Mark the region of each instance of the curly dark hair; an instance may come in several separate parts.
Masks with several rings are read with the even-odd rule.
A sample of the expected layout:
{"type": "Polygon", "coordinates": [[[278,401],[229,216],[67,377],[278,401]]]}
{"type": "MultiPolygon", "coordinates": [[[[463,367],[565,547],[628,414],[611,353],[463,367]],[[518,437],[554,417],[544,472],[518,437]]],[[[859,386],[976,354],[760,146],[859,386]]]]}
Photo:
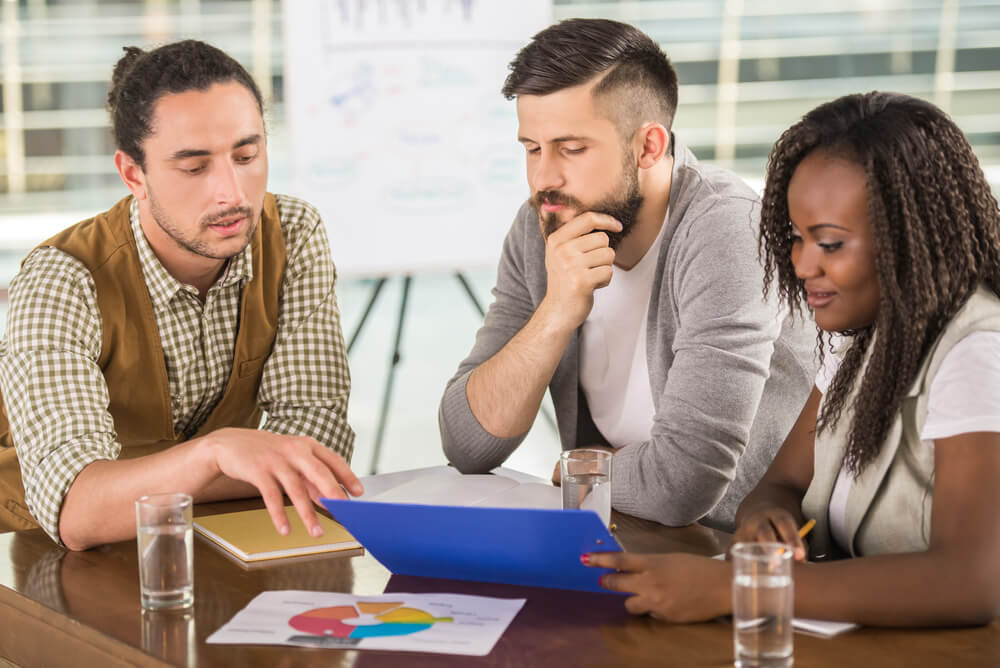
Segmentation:
{"type": "Polygon", "coordinates": [[[162,46],[147,52],[135,46],[123,47],[125,54],[115,65],[107,101],[107,106],[111,116],[112,131],[118,148],[131,157],[141,168],[145,169],[143,143],[152,131],[151,123],[156,102],[165,94],[180,93],[190,90],[206,90],[213,84],[233,81],[243,85],[253,96],[263,116],[263,103],[261,94],[252,77],[240,63],[216,47],[197,40],[184,40],[162,46]]]}
{"type": "MultiPolygon", "coordinates": [[[[816,108],[780,136],[769,157],[762,207],[759,245],[765,269],[765,295],[775,282],[780,299],[799,313],[806,294],[791,262],[792,239],[787,197],[789,183],[798,164],[817,148],[864,168],[867,179],[869,220],[875,241],[876,270],[880,297],[876,321],[869,327],[851,332],[844,359],[828,389],[817,422],[819,432],[837,423],[862,370],[844,464],[856,476],[876,457],[904,398],[936,338],[981,283],[1000,295],[1000,211],[979,163],[963,133],[945,113],[929,102],[901,94],[874,92],[845,96],[816,108]]],[[[818,349],[823,354],[824,332],[819,333],[818,349]]]]}

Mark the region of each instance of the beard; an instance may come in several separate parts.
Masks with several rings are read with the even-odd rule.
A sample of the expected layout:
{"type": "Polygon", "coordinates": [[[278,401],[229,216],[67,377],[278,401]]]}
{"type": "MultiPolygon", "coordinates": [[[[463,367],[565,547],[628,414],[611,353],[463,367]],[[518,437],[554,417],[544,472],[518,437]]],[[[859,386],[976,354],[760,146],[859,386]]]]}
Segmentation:
{"type": "Polygon", "coordinates": [[[544,234],[546,238],[562,225],[556,213],[543,213],[540,208],[543,203],[563,205],[579,213],[592,212],[609,215],[621,223],[622,229],[617,232],[602,230],[608,235],[610,248],[615,250],[634,228],[637,221],[639,211],[645,198],[640,194],[638,180],[638,170],[631,161],[626,161],[623,178],[619,188],[595,203],[587,204],[572,196],[557,190],[538,191],[532,198],[532,202],[543,225],[544,234]]]}
{"type": "Polygon", "coordinates": [[[252,208],[239,206],[231,207],[221,212],[205,216],[199,220],[194,232],[187,231],[173,219],[159,203],[151,190],[149,190],[150,208],[152,216],[157,225],[181,248],[203,257],[220,260],[226,260],[242,252],[250,242],[258,223],[258,218],[252,208]],[[212,245],[196,237],[197,233],[218,221],[236,215],[246,217],[250,223],[247,227],[245,235],[237,251],[222,253],[212,248],[212,245]]]}

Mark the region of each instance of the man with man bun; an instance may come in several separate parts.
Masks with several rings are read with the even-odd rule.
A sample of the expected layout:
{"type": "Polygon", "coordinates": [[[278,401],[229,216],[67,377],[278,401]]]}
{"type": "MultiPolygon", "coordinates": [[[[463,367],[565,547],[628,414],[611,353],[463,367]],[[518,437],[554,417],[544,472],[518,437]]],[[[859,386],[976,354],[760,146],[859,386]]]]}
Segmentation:
{"type": "Polygon", "coordinates": [[[267,193],[267,141],[260,91],[245,69],[225,53],[203,42],[186,40],[148,51],[129,46],[115,68],[108,102],[116,144],[115,165],[130,194],[107,211],[63,231],[34,249],[11,284],[6,332],[0,347],[0,531],[40,526],[56,541],[75,550],[135,537],[134,499],[153,492],[188,492],[199,502],[261,495],[279,532],[290,530],[282,496],[287,494],[313,536],[323,533],[312,504],[321,496],[344,498],[342,483],[354,495],[363,490],[348,464],[355,436],[346,421],[350,381],[334,288],[336,275],[325,227],[313,206],[292,197],[267,193]]]}

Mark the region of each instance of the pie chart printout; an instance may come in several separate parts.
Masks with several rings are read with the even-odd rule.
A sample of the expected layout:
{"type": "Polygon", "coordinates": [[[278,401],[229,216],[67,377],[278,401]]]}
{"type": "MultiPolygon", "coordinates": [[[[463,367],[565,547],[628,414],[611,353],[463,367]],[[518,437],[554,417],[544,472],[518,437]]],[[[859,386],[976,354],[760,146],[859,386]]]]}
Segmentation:
{"type": "Polygon", "coordinates": [[[261,592],[226,624],[206,639],[209,644],[249,645],[254,644],[314,648],[421,652],[473,656],[484,656],[489,654],[525,603],[525,598],[513,599],[454,594],[419,594],[398,592],[362,595],[331,592],[282,590],[261,592]]]}
{"type": "Polygon", "coordinates": [[[356,639],[407,635],[430,629],[434,624],[454,622],[452,617],[436,617],[425,611],[417,608],[404,606],[403,601],[391,602],[366,602],[360,601],[355,604],[315,608],[289,618],[289,625],[297,631],[315,636],[331,638],[347,638],[356,639]]]}

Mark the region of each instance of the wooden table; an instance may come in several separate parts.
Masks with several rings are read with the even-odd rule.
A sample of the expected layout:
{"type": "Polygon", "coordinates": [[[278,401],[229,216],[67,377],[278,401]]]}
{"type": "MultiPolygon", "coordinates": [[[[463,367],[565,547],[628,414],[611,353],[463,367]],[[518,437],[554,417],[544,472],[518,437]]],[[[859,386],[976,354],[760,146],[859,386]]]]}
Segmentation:
{"type": "MultiPolygon", "coordinates": [[[[293,563],[277,562],[265,568],[244,569],[201,538],[195,537],[195,606],[189,614],[141,612],[134,540],[83,552],[68,552],[55,546],[40,530],[0,535],[0,655],[24,666],[87,666],[166,665],[291,667],[296,666],[617,666],[628,665],[699,666],[732,666],[731,625],[718,622],[690,625],[673,625],[627,615],[618,596],[409,577],[391,576],[372,556],[331,556],[293,563]],[[375,594],[383,591],[457,593],[526,598],[527,602],[489,656],[479,658],[431,654],[257,646],[206,645],[205,640],[262,590],[295,589],[375,594]]],[[[1000,666],[1000,621],[986,627],[954,630],[908,631],[862,629],[831,639],[795,635],[795,666],[879,666],[883,668],[925,666],[1000,666]]],[[[671,528],[616,514],[617,534],[624,547],[637,552],[674,551],[714,554],[724,550],[729,536],[703,527],[671,528]]],[[[246,507],[245,502],[198,507],[197,515],[246,507]]]]}

